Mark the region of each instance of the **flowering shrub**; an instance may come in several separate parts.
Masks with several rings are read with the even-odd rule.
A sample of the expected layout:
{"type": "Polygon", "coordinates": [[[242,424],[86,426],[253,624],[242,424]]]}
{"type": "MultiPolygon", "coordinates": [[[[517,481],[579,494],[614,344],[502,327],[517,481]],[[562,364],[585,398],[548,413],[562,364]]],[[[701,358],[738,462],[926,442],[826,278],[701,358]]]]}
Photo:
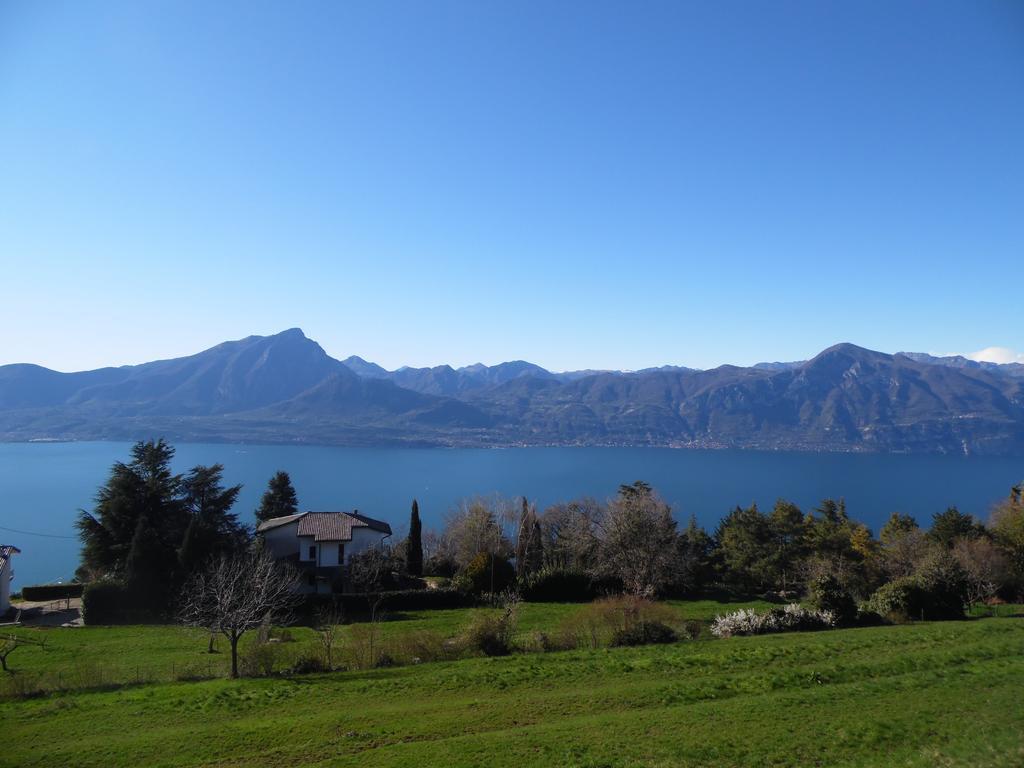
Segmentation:
{"type": "Polygon", "coordinates": [[[835,627],[837,623],[835,615],[831,611],[807,609],[797,604],[790,604],[781,609],[773,609],[763,613],[750,609],[742,609],[732,613],[716,617],[711,626],[711,631],[714,636],[721,638],[742,635],[751,635],[790,631],[816,630],[835,627]]]}

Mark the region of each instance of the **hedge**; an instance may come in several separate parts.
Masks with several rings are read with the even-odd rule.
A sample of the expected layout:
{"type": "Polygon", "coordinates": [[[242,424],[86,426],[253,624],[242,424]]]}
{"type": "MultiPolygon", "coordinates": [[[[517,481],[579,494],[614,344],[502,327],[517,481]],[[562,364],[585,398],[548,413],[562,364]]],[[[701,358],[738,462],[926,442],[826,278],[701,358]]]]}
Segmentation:
{"type": "Polygon", "coordinates": [[[413,589],[411,590],[396,590],[365,594],[306,595],[297,611],[301,618],[308,620],[313,619],[318,609],[333,606],[339,607],[346,616],[359,615],[368,615],[375,603],[378,611],[387,611],[447,609],[471,607],[477,604],[474,597],[453,589],[413,589]]]}
{"type": "Polygon", "coordinates": [[[70,583],[68,584],[49,584],[28,586],[22,587],[22,599],[26,601],[40,602],[76,598],[82,597],[85,585],[81,583],[70,583]]]}
{"type": "Polygon", "coordinates": [[[546,568],[522,580],[520,584],[520,594],[524,600],[532,602],[588,602],[597,596],[597,592],[589,575],[581,571],[546,568]]]}
{"type": "Polygon", "coordinates": [[[131,593],[125,585],[114,581],[103,580],[86,585],[82,595],[82,615],[84,623],[88,625],[132,624],[152,623],[160,619],[151,608],[137,606],[131,593]]]}

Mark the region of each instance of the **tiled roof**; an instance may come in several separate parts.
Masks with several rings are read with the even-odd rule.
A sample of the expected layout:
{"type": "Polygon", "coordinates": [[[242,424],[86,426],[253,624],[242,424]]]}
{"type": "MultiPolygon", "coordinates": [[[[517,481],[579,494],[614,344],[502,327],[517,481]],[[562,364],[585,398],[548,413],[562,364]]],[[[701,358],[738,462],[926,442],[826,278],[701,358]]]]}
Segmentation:
{"type": "Polygon", "coordinates": [[[271,518],[258,524],[257,527],[257,532],[261,532],[275,528],[284,525],[286,525],[302,517],[305,513],[300,513],[300,514],[271,518]]]}
{"type": "Polygon", "coordinates": [[[0,572],[3,571],[9,559],[12,554],[20,554],[20,550],[14,546],[8,545],[0,545],[0,572]]]}
{"type": "Polygon", "coordinates": [[[390,536],[392,532],[389,524],[367,517],[356,512],[307,512],[297,515],[270,519],[257,526],[257,532],[263,532],[298,520],[297,536],[313,536],[315,541],[348,541],[352,539],[352,529],[364,527],[390,536]]]}

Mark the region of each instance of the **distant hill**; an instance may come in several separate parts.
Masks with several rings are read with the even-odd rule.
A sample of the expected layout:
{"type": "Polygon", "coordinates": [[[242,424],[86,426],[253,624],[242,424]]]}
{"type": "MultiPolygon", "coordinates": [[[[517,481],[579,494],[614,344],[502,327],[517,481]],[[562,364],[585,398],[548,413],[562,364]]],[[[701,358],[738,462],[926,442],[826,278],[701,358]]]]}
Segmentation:
{"type": "Polygon", "coordinates": [[[805,362],[759,364],[752,367],[723,366],[704,371],[669,365],[635,372],[601,371],[554,373],[524,361],[462,367],[401,368],[392,372],[356,356],[337,361],[296,328],[274,335],[227,342],[186,358],[66,374],[27,364],[0,366],[0,439],[134,439],[158,434],[179,440],[306,442],[316,444],[494,446],[525,445],[625,445],[849,451],[875,451],[1024,454],[1024,366],[978,363],[959,357],[942,358],[913,353],[883,354],[848,344],[835,345],[805,362]]]}

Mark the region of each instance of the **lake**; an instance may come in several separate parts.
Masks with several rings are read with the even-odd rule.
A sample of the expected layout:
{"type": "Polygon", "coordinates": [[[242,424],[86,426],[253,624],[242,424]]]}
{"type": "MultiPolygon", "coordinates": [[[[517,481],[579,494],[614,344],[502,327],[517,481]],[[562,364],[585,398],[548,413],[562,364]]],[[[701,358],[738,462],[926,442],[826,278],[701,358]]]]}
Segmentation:
{"type": "MultiPolygon", "coordinates": [[[[925,524],[933,514],[953,504],[982,518],[1024,475],[1024,459],[951,456],[838,454],[622,448],[416,449],[210,444],[178,444],[175,464],[177,472],[199,464],[223,463],[227,482],[244,484],[236,510],[248,522],[271,475],[280,468],[290,472],[303,510],[358,510],[391,523],[398,537],[406,531],[411,500],[418,498],[425,528],[439,527],[446,512],[462,498],[482,494],[525,495],[540,507],[584,495],[606,498],[614,494],[619,484],[641,479],[651,483],[674,508],[680,521],[692,514],[711,531],[722,515],[737,504],[771,506],[778,497],[790,498],[806,510],[826,496],[845,497],[850,515],[876,530],[894,510],[911,514],[925,524]]],[[[115,461],[128,459],[130,444],[116,442],[0,443],[0,543],[17,545],[23,553],[15,558],[15,586],[70,578],[77,564],[79,545],[72,525],[78,508],[90,508],[94,494],[115,461]]]]}

